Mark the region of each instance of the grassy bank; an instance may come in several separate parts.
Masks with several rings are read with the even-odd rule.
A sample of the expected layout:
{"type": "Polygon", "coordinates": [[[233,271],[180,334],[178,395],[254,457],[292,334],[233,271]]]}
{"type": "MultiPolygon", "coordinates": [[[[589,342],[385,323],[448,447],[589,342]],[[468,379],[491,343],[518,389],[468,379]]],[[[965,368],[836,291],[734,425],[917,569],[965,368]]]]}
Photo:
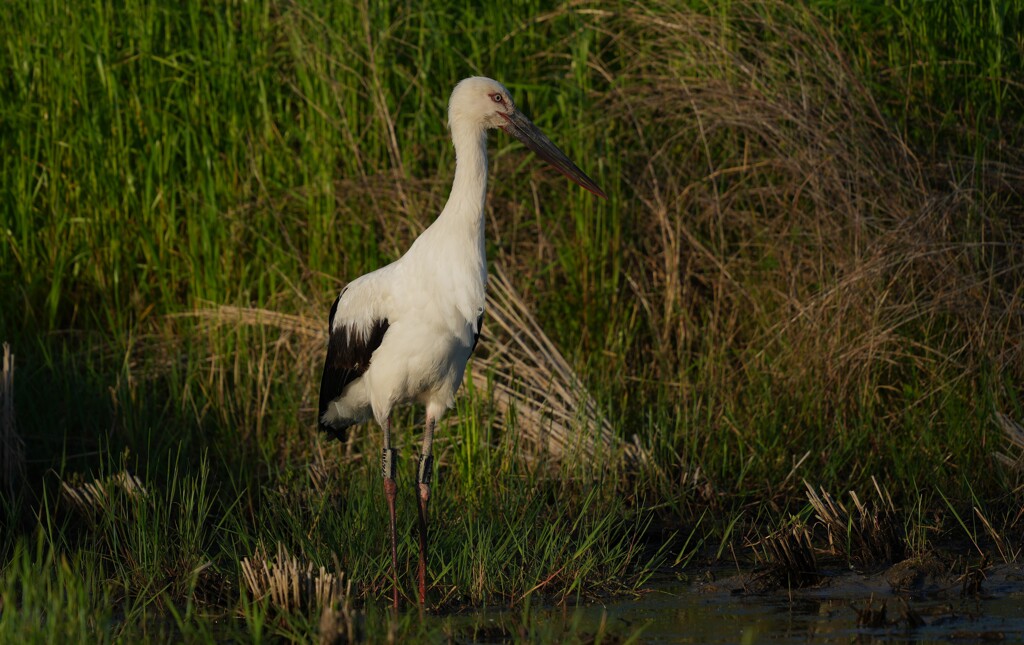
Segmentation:
{"type": "MultiPolygon", "coordinates": [[[[247,584],[242,562],[279,566],[294,557],[299,577],[335,591],[338,633],[410,636],[425,627],[410,615],[391,625],[379,605],[388,588],[378,432],[366,425],[344,446],[315,436],[314,411],[328,304],[346,280],[398,257],[444,204],[455,161],[443,122],[450,87],[478,72],[505,81],[526,113],[610,194],[606,202],[572,188],[500,132],[492,136],[487,244],[494,278],[482,342],[458,405],[441,434],[430,569],[437,607],[514,606],[528,631],[531,603],[580,601],[642,587],[656,571],[685,574],[723,554],[751,553],[749,542],[796,519],[815,524],[806,488],[890,495],[910,552],[967,536],[982,550],[1013,560],[1022,541],[1019,453],[1006,439],[1022,410],[1022,232],[1020,2],[995,2],[977,15],[897,2],[810,2],[808,8],[761,0],[719,3],[513,3],[481,11],[442,1],[412,10],[399,3],[94,4],[73,8],[26,2],[6,4],[0,88],[0,334],[16,355],[12,402],[26,466],[2,497],[0,638],[304,638],[330,629],[309,592],[285,609],[247,584]]],[[[410,563],[415,548],[412,460],[422,419],[411,410],[395,418],[400,452],[400,559],[410,563]]],[[[402,570],[403,593],[412,598],[412,568],[402,570]]]]}

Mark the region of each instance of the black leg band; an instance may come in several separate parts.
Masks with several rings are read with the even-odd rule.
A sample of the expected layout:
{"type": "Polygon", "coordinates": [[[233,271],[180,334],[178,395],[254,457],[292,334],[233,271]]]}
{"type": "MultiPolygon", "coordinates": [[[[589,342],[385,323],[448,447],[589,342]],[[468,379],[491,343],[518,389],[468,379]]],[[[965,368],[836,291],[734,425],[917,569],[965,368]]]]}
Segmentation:
{"type": "Polygon", "coordinates": [[[429,485],[432,477],[433,461],[432,455],[421,455],[419,460],[418,477],[417,476],[418,483],[429,485]]]}

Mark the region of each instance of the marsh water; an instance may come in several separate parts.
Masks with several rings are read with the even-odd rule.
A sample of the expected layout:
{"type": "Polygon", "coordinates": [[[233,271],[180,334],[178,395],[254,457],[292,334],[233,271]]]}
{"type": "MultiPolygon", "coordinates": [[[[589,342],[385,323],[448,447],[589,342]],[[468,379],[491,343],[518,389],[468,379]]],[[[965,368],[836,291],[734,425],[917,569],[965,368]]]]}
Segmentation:
{"type": "MultiPolygon", "coordinates": [[[[726,578],[714,583],[687,584],[664,581],[632,599],[576,607],[539,609],[532,612],[531,621],[545,625],[543,641],[564,634],[570,641],[617,643],[754,643],[993,642],[1024,642],[1024,568],[1004,567],[987,570],[980,589],[965,590],[963,582],[954,578],[910,592],[894,593],[884,575],[841,574],[830,578],[812,589],[755,594],[742,591],[742,580],[726,578]]],[[[481,612],[457,618],[463,628],[454,630],[456,642],[479,643],[523,641],[521,613],[481,612]]]]}

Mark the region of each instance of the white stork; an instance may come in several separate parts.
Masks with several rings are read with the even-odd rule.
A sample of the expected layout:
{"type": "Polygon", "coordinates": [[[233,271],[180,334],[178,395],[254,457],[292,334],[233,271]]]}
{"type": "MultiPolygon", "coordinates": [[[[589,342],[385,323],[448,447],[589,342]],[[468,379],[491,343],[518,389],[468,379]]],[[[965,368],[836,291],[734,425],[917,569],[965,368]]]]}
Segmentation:
{"type": "Polygon", "coordinates": [[[516,108],[507,88],[490,78],[470,77],[457,84],[449,101],[449,126],[456,154],[455,178],[448,201],[436,220],[417,238],[401,259],[349,282],[334,302],[329,315],[329,340],[320,389],[318,420],[319,429],[342,441],[349,426],[374,418],[384,431],[382,467],[390,521],[394,607],[398,607],[395,501],[395,451],[391,446],[391,412],[396,406],[412,403],[424,404],[426,413],[424,436],[417,474],[420,540],[418,579],[420,603],[425,602],[427,511],[432,471],[432,441],[436,423],[452,405],[469,358],[477,342],[483,318],[487,274],[485,251],[485,204],[488,168],[486,134],[489,129],[502,128],[582,187],[604,198],[605,193],[516,108]]]}

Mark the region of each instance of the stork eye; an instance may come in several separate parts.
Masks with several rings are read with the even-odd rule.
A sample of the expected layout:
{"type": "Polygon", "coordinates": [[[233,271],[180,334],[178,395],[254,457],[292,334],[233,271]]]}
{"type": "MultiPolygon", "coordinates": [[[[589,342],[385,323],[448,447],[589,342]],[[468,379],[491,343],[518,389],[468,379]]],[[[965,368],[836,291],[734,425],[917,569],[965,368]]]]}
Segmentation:
{"type": "Polygon", "coordinates": [[[492,94],[492,98],[494,102],[499,103],[499,104],[504,102],[504,97],[500,94],[492,94]]]}

